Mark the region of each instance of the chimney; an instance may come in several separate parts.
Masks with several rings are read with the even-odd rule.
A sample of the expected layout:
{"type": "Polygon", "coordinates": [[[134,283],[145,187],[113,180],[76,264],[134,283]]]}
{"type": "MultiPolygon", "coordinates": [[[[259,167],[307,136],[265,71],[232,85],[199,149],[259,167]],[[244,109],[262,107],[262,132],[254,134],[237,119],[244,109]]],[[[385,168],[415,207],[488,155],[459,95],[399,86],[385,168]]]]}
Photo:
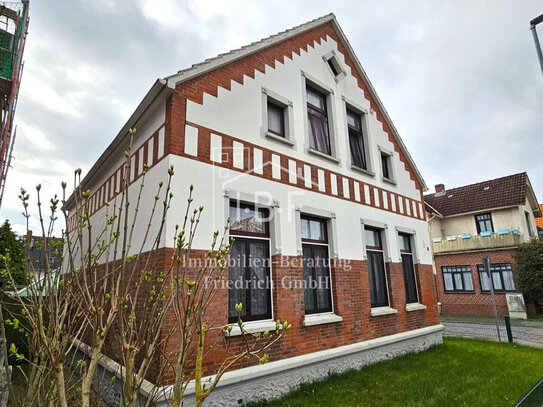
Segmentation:
{"type": "Polygon", "coordinates": [[[436,194],[443,193],[445,191],[445,187],[444,184],[436,184],[435,186],[435,190],[436,194]]]}

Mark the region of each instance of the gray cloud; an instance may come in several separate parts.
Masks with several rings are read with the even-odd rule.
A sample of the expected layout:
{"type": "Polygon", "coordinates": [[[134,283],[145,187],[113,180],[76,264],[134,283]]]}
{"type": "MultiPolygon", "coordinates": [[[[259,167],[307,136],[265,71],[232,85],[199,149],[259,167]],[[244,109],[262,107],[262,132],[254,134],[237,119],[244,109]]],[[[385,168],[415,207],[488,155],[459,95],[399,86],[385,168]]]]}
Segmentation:
{"type": "Polygon", "coordinates": [[[441,181],[451,187],[526,170],[539,196],[543,200],[543,136],[543,83],[528,25],[530,20],[543,12],[538,1],[445,1],[334,2],[333,8],[323,0],[298,2],[287,1],[259,2],[206,0],[202,1],[152,0],[95,0],[73,1],[64,0],[52,2],[33,1],[31,5],[31,22],[25,58],[26,62],[16,121],[19,127],[13,169],[10,173],[2,213],[20,228],[23,223],[16,197],[21,184],[29,189],[42,182],[45,195],[57,190],[62,179],[72,180],[72,170],[79,167],[87,171],[116,134],[156,78],[166,76],[192,64],[330,12],[334,12],[430,187],[441,181]]]}

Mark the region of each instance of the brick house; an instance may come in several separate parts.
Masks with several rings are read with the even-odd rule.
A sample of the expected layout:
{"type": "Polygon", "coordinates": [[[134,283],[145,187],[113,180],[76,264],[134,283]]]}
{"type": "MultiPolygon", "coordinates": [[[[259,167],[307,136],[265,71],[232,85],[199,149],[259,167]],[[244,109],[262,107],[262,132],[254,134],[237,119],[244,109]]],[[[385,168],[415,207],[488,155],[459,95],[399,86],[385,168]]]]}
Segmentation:
{"type": "MultiPolygon", "coordinates": [[[[156,185],[172,163],[177,170],[174,188],[179,195],[195,184],[195,202],[204,206],[208,215],[201,220],[201,231],[220,229],[230,215],[232,219],[231,235],[236,236],[231,258],[248,256],[261,259],[267,265],[257,270],[230,266],[229,280],[242,280],[253,271],[261,281],[273,281],[264,288],[218,289],[210,318],[219,327],[235,316],[234,304],[241,301],[248,330],[256,332],[273,328],[276,317],[293,324],[293,328],[271,353],[272,362],[263,366],[248,366],[228,373],[207,404],[228,405],[256,397],[278,396],[301,382],[412,351],[418,351],[442,342],[423,196],[426,185],[333,14],[330,14],[157,80],[129,120],[82,182],[94,194],[90,197],[92,217],[104,217],[106,200],[112,200],[119,181],[130,128],[137,127],[131,180],[138,180],[146,163],[148,185],[156,185]],[[316,259],[329,260],[321,266],[309,265],[316,259]]],[[[166,236],[172,235],[186,208],[183,198],[173,202],[166,223],[166,236]]],[[[209,245],[209,234],[201,233],[194,244],[204,252],[209,245]]],[[[156,252],[167,263],[173,249],[167,245],[156,252]]],[[[209,362],[208,373],[212,374],[218,360],[209,362]]],[[[115,351],[105,355],[116,361],[115,351]]],[[[227,339],[236,343],[240,336],[227,339]]]]}
{"type": "Polygon", "coordinates": [[[482,257],[490,257],[495,292],[498,311],[501,315],[508,315],[506,293],[515,293],[514,268],[513,252],[518,245],[537,236],[535,219],[541,216],[541,211],[527,174],[521,173],[513,175],[447,190],[442,184],[436,185],[434,194],[425,195],[428,222],[432,243],[436,276],[437,297],[443,314],[484,315],[493,314],[490,292],[490,282],[485,273],[482,273],[482,257]]]}
{"type": "MultiPolygon", "coordinates": [[[[542,238],[543,238],[543,217],[538,217],[540,218],[536,218],[536,224],[538,232],[539,237],[542,238]]],[[[539,207],[541,212],[543,213],[543,204],[540,204],[539,207]]]]}

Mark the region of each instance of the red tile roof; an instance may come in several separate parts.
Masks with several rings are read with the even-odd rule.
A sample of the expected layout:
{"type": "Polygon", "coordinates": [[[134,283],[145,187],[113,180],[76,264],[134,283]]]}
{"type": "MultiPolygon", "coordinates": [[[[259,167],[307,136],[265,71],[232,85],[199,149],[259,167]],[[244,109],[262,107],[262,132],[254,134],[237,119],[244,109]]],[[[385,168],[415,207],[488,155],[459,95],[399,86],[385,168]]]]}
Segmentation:
{"type": "Polygon", "coordinates": [[[429,204],[428,211],[433,212],[438,211],[442,216],[447,216],[478,211],[495,208],[522,205],[526,202],[526,197],[528,182],[527,174],[524,172],[474,184],[446,190],[443,194],[429,194],[424,196],[425,202],[429,204]]]}
{"type": "MultiPolygon", "coordinates": [[[[543,215],[542,217],[536,218],[535,217],[536,224],[538,227],[543,229],[543,215]]],[[[543,213],[543,204],[539,204],[540,211],[543,213]]]]}

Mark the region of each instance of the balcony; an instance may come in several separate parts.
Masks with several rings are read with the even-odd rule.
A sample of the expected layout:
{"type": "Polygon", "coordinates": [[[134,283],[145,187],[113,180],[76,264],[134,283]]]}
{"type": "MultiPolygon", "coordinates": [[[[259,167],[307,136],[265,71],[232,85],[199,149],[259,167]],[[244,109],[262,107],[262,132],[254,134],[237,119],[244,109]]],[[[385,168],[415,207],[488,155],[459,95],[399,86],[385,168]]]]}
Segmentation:
{"type": "Polygon", "coordinates": [[[445,238],[434,238],[432,243],[433,253],[436,254],[471,251],[494,249],[512,247],[518,246],[523,240],[521,236],[521,232],[515,229],[513,230],[505,229],[494,233],[487,232],[486,234],[480,235],[463,234],[452,236],[448,236],[445,238]]]}

